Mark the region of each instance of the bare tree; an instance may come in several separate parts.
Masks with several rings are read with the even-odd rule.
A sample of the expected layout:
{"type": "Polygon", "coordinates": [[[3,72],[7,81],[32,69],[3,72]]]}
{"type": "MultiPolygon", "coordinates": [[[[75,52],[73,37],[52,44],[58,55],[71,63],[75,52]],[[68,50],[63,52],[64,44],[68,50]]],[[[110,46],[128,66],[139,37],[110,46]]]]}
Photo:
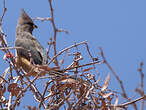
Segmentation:
{"type": "MultiPolygon", "coordinates": [[[[52,0],[48,0],[50,9],[50,16],[45,18],[37,17],[33,19],[36,20],[52,22],[51,23],[54,31],[53,36],[50,40],[48,44],[48,49],[47,53],[49,61],[47,66],[45,65],[33,65],[35,70],[36,68],[38,73],[33,78],[26,75],[26,74],[21,67],[19,68],[16,67],[15,58],[11,51],[20,47],[9,47],[6,39],[6,35],[3,31],[2,22],[7,10],[5,6],[5,0],[3,0],[3,12],[0,18],[0,50],[5,53],[4,59],[9,65],[4,71],[2,75],[0,75],[0,86],[1,84],[0,93],[0,106],[1,110],[7,109],[8,110],[13,110],[17,108],[21,104],[23,99],[29,91],[33,94],[33,98],[39,105],[30,106],[29,104],[25,107],[29,110],[45,109],[52,110],[64,109],[69,110],[119,110],[124,109],[126,110],[129,106],[133,106],[133,109],[138,110],[144,110],[144,105],[146,97],[144,90],[144,78],[143,67],[144,63],[142,61],[138,70],[141,79],[140,86],[134,90],[140,95],[140,97],[132,100],[127,94],[124,86],[123,82],[107,60],[104,55],[102,48],[100,47],[100,54],[94,57],[91,53],[87,41],[79,42],[81,43],[76,43],[59,51],[59,53],[56,49],[57,45],[56,40],[57,42],[57,33],[61,32],[70,33],[66,30],[57,28],[54,18],[54,9],[52,5],[52,0]],[[106,78],[101,78],[106,80],[104,80],[103,84],[99,84],[100,80],[100,72],[97,71],[97,65],[103,65],[104,63],[109,69],[110,73],[108,73],[106,78]],[[120,93],[113,90],[109,88],[110,74],[113,74],[119,85],[121,89],[120,93]],[[49,73],[54,72],[54,70],[63,73],[63,75],[59,77],[50,77],[46,74],[49,73]],[[78,50],[79,47],[83,48],[87,53],[86,58],[82,56],[83,52],[78,50]],[[124,103],[119,104],[118,101],[119,97],[122,97],[126,100],[123,100],[124,103]],[[70,65],[65,65],[66,59],[68,59],[71,61],[70,65]],[[37,86],[38,82],[42,82],[42,87],[37,86]],[[53,63],[56,67],[50,67],[48,66],[53,63]],[[89,63],[84,63],[85,60],[87,62],[87,58],[89,63]],[[140,100],[140,107],[137,105],[140,100]],[[54,53],[51,58],[50,53],[54,53]],[[40,76],[41,73],[45,73],[43,75],[40,76]],[[58,59],[62,59],[59,61],[58,59]]],[[[31,75],[31,72],[28,74],[31,75]]]]}

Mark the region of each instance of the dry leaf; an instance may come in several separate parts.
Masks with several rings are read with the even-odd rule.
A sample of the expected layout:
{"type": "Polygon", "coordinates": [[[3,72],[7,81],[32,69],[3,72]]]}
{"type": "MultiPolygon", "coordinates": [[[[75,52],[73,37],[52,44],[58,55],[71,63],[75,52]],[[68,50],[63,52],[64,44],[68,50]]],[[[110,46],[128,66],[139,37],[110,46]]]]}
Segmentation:
{"type": "Polygon", "coordinates": [[[109,82],[110,78],[110,74],[109,72],[107,76],[101,89],[101,91],[105,91],[107,89],[109,82]]]}
{"type": "Polygon", "coordinates": [[[64,59],[61,59],[59,62],[60,66],[61,65],[64,63],[64,59]]]}
{"type": "Polygon", "coordinates": [[[56,91],[55,90],[56,84],[54,84],[52,85],[50,91],[51,89],[52,94],[56,94],[56,91]]]}
{"type": "Polygon", "coordinates": [[[65,79],[59,81],[62,83],[71,83],[69,84],[73,83],[77,83],[77,80],[69,78],[65,79]]]}
{"type": "Polygon", "coordinates": [[[89,67],[91,68],[84,69],[83,72],[90,71],[92,69],[96,69],[93,67],[89,67]]]}
{"type": "Polygon", "coordinates": [[[11,92],[12,96],[17,96],[21,89],[21,87],[20,89],[17,85],[17,83],[11,83],[8,87],[8,92],[11,92]]]}

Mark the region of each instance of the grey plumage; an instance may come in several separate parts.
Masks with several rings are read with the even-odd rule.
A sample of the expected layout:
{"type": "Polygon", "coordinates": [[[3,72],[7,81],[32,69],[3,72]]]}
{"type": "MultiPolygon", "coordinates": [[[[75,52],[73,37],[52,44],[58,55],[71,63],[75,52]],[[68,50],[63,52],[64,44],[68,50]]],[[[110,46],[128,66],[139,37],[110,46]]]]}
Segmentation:
{"type": "Polygon", "coordinates": [[[24,49],[17,49],[16,53],[19,57],[23,57],[30,61],[30,57],[31,59],[32,57],[32,62],[34,62],[34,64],[40,64],[38,65],[46,64],[47,62],[47,56],[43,48],[38,41],[32,34],[33,29],[37,27],[36,26],[33,21],[26,13],[22,8],[22,10],[21,15],[18,21],[18,24],[16,30],[16,36],[15,47],[21,47],[24,49]],[[29,56],[31,55],[31,57],[29,56]],[[30,55],[29,54],[30,52],[30,55]]]}

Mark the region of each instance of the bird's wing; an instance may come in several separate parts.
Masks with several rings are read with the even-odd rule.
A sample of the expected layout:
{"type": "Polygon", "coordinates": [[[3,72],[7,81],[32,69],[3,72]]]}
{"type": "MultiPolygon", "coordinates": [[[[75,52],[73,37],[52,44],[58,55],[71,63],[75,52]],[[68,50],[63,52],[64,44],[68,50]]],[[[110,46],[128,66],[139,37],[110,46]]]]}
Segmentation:
{"type": "Polygon", "coordinates": [[[24,49],[17,49],[17,55],[20,56],[24,57],[30,61],[30,59],[31,57],[33,61],[36,65],[37,64],[41,65],[43,62],[44,53],[44,49],[43,48],[37,40],[30,34],[23,34],[23,39],[21,36],[20,38],[18,37],[16,38],[15,45],[17,47],[21,47],[24,49]],[[24,37],[25,36],[27,37],[24,37]]]}
{"type": "Polygon", "coordinates": [[[44,49],[36,39],[31,40],[33,41],[33,45],[34,43],[36,50],[40,53],[38,54],[42,54],[39,56],[42,56],[42,60],[43,62],[41,63],[47,64],[47,55],[45,51],[44,50],[44,49]]]}

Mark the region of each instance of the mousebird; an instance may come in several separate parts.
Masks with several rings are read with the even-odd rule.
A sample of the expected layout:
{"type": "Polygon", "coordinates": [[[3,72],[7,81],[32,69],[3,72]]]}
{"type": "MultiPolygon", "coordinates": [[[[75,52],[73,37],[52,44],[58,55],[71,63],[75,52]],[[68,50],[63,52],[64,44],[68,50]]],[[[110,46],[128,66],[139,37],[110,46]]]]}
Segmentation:
{"type": "MultiPolygon", "coordinates": [[[[33,30],[38,27],[34,24],[34,22],[33,21],[24,10],[22,8],[21,15],[18,20],[18,23],[16,29],[16,39],[15,43],[16,51],[16,63],[17,67],[22,67],[22,68],[26,73],[30,73],[34,67],[34,65],[46,65],[47,63],[47,56],[45,51],[44,50],[44,49],[39,42],[32,34],[33,30]]],[[[30,75],[35,76],[37,72],[32,73],[28,75],[30,75]]],[[[56,67],[52,68],[46,67],[53,70],[57,68],[56,67]]]]}

